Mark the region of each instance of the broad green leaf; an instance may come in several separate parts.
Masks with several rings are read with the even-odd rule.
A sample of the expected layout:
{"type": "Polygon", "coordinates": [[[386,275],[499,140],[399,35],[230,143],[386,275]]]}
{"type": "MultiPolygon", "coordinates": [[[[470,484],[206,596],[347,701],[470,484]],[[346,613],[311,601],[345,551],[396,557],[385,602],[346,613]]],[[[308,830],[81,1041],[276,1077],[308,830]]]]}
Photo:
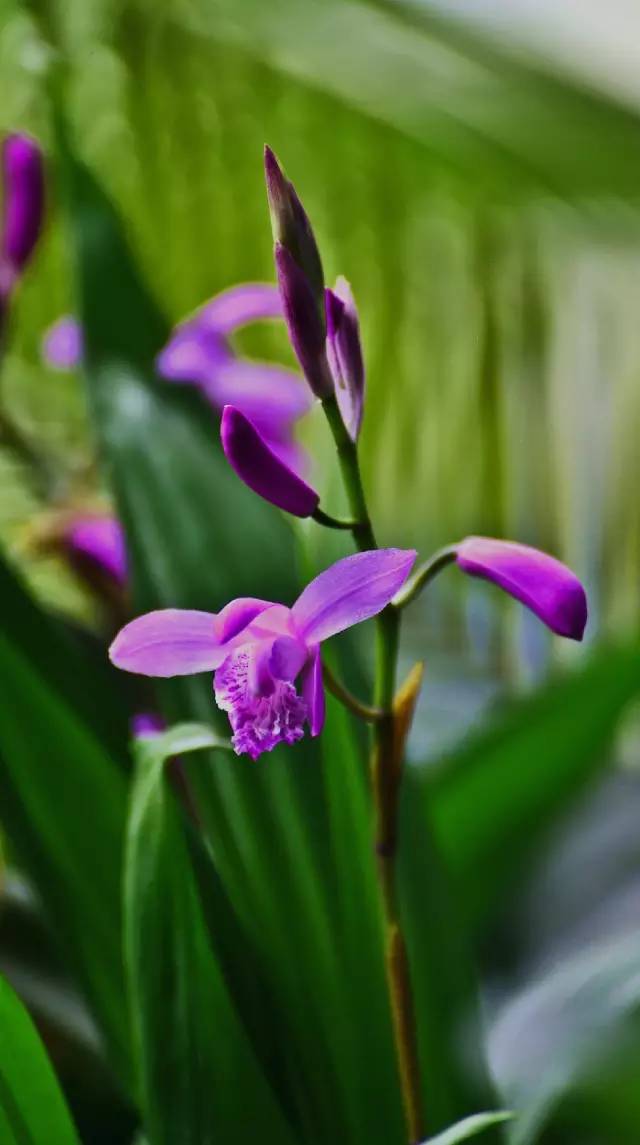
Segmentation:
{"type": "Polygon", "coordinates": [[[633,1047],[637,1054],[640,1007],[640,934],[636,931],[606,938],[586,949],[572,954],[510,999],[499,1014],[491,1033],[492,1063],[509,1104],[518,1109],[518,1116],[509,1134],[510,1145],[530,1145],[539,1140],[542,1127],[557,1103],[590,1074],[596,1074],[619,1054],[627,1060],[633,1047]]]}
{"type": "Polygon", "coordinates": [[[456,1124],[440,1134],[425,1141],[422,1145],[454,1145],[478,1136],[486,1129],[509,1120],[513,1115],[506,1112],[492,1112],[473,1115],[456,1124]]]}
{"type": "Polygon", "coordinates": [[[3,1145],[80,1145],[64,1099],[42,1044],[26,1010],[4,979],[0,977],[0,1139],[3,1145]]]}
{"type": "Polygon", "coordinates": [[[139,766],[132,794],[125,873],[125,941],[144,1122],[150,1145],[212,1145],[219,1141],[261,1140],[283,1145],[294,1140],[236,1013],[219,964],[211,948],[179,816],[164,778],[165,755],[150,738],[138,741],[139,766]]]}
{"type": "Polygon", "coordinates": [[[432,808],[436,837],[455,877],[465,908],[473,922],[480,926],[505,895],[554,822],[607,763],[607,751],[625,706],[640,693],[640,653],[634,648],[612,648],[599,651],[583,666],[516,704],[488,728],[474,736],[425,775],[425,798],[432,808]]]}
{"type": "MultiPolygon", "coordinates": [[[[0,583],[5,621],[0,636],[0,676],[2,695],[0,710],[0,817],[6,837],[41,899],[47,918],[68,964],[76,974],[97,1019],[122,1083],[127,1082],[128,1036],[121,953],[120,869],[126,809],[124,764],[114,759],[100,742],[93,727],[102,721],[90,711],[99,701],[102,676],[95,678],[79,651],[28,597],[7,567],[0,563],[0,583]]],[[[103,694],[107,711],[111,702],[105,688],[103,694]]]]}

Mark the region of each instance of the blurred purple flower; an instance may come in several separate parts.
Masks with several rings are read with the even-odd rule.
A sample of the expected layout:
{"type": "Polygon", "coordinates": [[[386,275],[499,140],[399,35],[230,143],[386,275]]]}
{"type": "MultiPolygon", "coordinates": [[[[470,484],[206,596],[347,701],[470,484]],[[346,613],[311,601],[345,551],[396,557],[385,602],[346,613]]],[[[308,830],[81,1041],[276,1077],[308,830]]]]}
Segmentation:
{"type": "Polygon", "coordinates": [[[455,561],[464,572],[492,582],[525,605],[555,633],[578,641],[582,639],[587,620],[587,603],[585,591],[575,574],[558,560],[536,549],[514,542],[472,536],[455,545],[455,561]]]}
{"type": "Polygon", "coordinates": [[[157,359],[156,365],[161,376],[169,381],[190,383],[199,387],[210,403],[220,410],[231,403],[248,417],[277,452],[283,452],[296,469],[305,467],[306,457],[293,441],[293,426],[309,410],[314,400],[298,374],[281,366],[244,359],[237,356],[229,341],[230,335],[242,325],[260,319],[283,318],[282,304],[276,287],[257,283],[234,287],[220,294],[199,310],[196,315],[178,326],[157,359]]]}
{"type": "Polygon", "coordinates": [[[127,558],[124,533],[120,524],[115,517],[108,515],[84,514],[75,514],[70,516],[64,530],[63,540],[70,559],[83,576],[93,579],[94,572],[105,577],[118,587],[124,588],[127,578],[127,558]]]}
{"type": "Polygon", "coordinates": [[[231,406],[225,406],[221,423],[221,439],[225,456],[236,473],[246,485],[269,502],[294,515],[302,518],[312,516],[319,504],[319,494],[298,475],[295,465],[287,464],[287,459],[277,455],[262,437],[253,423],[238,410],[231,406]]]}
{"type": "Polygon", "coordinates": [[[27,135],[13,134],[6,137],[2,149],[2,177],[4,192],[3,220],[0,238],[0,258],[2,265],[2,282],[3,294],[9,292],[29,261],[41,232],[44,214],[44,169],[42,153],[37,143],[27,135]]]}
{"type": "Polygon", "coordinates": [[[146,738],[154,738],[163,733],[166,729],[166,723],[160,716],[152,712],[140,712],[133,716],[131,722],[131,733],[133,737],[137,739],[146,738]]]}
{"type": "Polygon", "coordinates": [[[349,283],[342,276],[337,279],[334,289],[326,289],[327,341],[327,355],[335,386],[336,397],[344,425],[353,441],[358,439],[363,414],[365,383],[365,371],[360,338],[358,313],[349,283]]]}
{"type": "Polygon", "coordinates": [[[232,601],[218,614],[188,610],[168,609],[145,614],[124,627],[111,645],[110,658],[118,668],[148,676],[169,677],[214,670],[214,696],[219,707],[229,714],[236,754],[249,754],[253,760],[281,742],[292,743],[302,738],[306,721],[313,737],[322,731],[325,709],[320,642],[379,613],[404,583],[415,560],[415,551],[388,549],[356,554],[335,563],[309,583],[292,607],[247,597],[232,601]]]}
{"type": "Polygon", "coordinates": [[[64,315],[54,322],[45,333],[42,342],[42,357],[46,364],[52,368],[61,371],[73,371],[81,365],[84,351],[82,326],[72,315],[64,315]]]}

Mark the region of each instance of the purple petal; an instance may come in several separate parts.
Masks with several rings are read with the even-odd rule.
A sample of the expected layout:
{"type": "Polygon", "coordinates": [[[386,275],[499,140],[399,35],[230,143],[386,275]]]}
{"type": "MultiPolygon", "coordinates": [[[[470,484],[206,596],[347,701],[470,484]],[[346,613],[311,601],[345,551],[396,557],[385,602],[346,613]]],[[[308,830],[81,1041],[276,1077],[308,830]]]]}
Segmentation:
{"type": "Polygon", "coordinates": [[[239,634],[261,614],[272,607],[274,603],[256,598],[237,598],[228,604],[217,614],[214,625],[216,640],[221,644],[225,644],[233,639],[239,634]]]}
{"type": "Polygon", "coordinates": [[[408,577],[416,557],[415,550],[383,549],[356,554],[339,561],[317,576],[303,591],[291,610],[296,629],[307,643],[317,643],[380,612],[389,602],[408,577]]]}
{"type": "Polygon", "coordinates": [[[221,426],[221,438],[224,452],[233,469],[245,484],[264,499],[284,510],[300,517],[312,516],[319,503],[319,497],[317,493],[281,461],[269,447],[249,419],[231,406],[225,406],[221,426]]]}
{"type": "Polygon", "coordinates": [[[83,334],[81,325],[73,316],[65,315],[58,319],[45,333],[42,343],[42,356],[46,364],[54,369],[64,371],[72,371],[81,365],[84,351],[83,342],[83,334]]]}
{"type": "Polygon", "coordinates": [[[298,374],[280,367],[238,359],[231,359],[217,367],[214,390],[216,402],[220,407],[229,404],[240,410],[267,436],[281,436],[288,431],[292,424],[307,413],[313,405],[313,396],[298,374]]]}
{"type": "Polygon", "coordinates": [[[333,390],[333,382],[326,357],[324,326],[317,303],[307,278],[287,248],[276,242],[275,257],[279,287],[290,341],[305,376],[313,392],[320,398],[328,396],[333,390]]]}
{"type": "Polygon", "coordinates": [[[342,277],[337,280],[334,290],[326,290],[327,336],[327,356],[334,380],[336,397],[343,421],[352,440],[356,442],[361,426],[364,402],[365,374],[360,338],[358,314],[349,283],[342,277]]]}
{"type": "Polygon", "coordinates": [[[176,328],[167,344],[156,358],[156,368],[160,376],[170,381],[185,382],[202,386],[206,392],[219,367],[230,360],[232,355],[222,338],[214,331],[203,328],[199,317],[183,323],[176,328]]]}
{"type": "Polygon", "coordinates": [[[272,675],[278,679],[293,681],[298,676],[308,657],[307,645],[303,641],[287,635],[276,638],[271,649],[269,667],[272,675]]]}
{"type": "Polygon", "coordinates": [[[44,170],[42,152],[35,141],[24,135],[7,136],[2,151],[2,160],[4,191],[4,215],[2,239],[2,254],[16,273],[20,273],[30,258],[41,231],[44,213],[44,170]]]}
{"type": "Polygon", "coordinates": [[[113,516],[75,516],[65,530],[65,542],[72,557],[87,561],[121,585],[126,584],[127,574],[127,557],[124,533],[120,524],[113,516]]]}
{"type": "Polygon", "coordinates": [[[192,610],[166,609],[148,613],[133,620],[118,633],[109,650],[110,657],[115,666],[124,670],[152,677],[167,677],[191,674],[216,668],[224,657],[215,635],[215,614],[192,610]]]}
{"type": "Polygon", "coordinates": [[[468,537],[457,546],[456,562],[464,572],[491,581],[528,607],[555,633],[578,641],[582,639],[587,619],[587,604],[585,592],[579,580],[566,566],[554,558],[531,547],[513,542],[481,537],[468,537]]]}
{"type": "Polygon", "coordinates": [[[283,317],[282,303],[278,289],[274,285],[262,283],[248,283],[233,287],[218,294],[199,311],[199,319],[203,327],[222,336],[230,335],[238,328],[254,321],[279,318],[283,317]]]}
{"type": "Polygon", "coordinates": [[[302,697],[306,705],[308,722],[310,727],[310,733],[312,737],[318,736],[322,731],[325,720],[325,696],[322,673],[322,667],[319,646],[315,646],[303,671],[301,682],[302,697]]]}

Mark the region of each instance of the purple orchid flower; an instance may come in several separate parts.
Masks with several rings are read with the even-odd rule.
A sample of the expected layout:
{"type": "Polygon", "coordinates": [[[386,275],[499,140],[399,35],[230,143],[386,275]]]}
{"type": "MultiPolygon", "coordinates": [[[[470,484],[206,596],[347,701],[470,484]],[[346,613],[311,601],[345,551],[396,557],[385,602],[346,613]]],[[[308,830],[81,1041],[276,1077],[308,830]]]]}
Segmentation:
{"type": "Polygon", "coordinates": [[[583,636],[587,620],[587,600],[583,586],[571,570],[555,558],[534,548],[519,543],[475,536],[470,536],[455,546],[455,561],[464,572],[494,583],[526,606],[556,634],[579,641],[583,636]]]}
{"type": "Polygon", "coordinates": [[[136,619],[122,629],[110,648],[110,658],[118,668],[148,676],[169,677],[214,670],[214,696],[219,707],[228,713],[233,733],[232,741],[236,754],[249,754],[253,760],[281,742],[294,743],[303,736],[306,722],[313,737],[323,730],[325,708],[320,649],[322,641],[381,612],[405,581],[415,560],[415,551],[388,549],[360,553],[336,562],[308,584],[291,608],[277,603],[244,597],[232,601],[218,614],[189,610],[170,609],[151,612],[136,619]]]}
{"type": "Polygon", "coordinates": [[[64,371],[73,371],[81,365],[84,354],[84,340],[81,324],[72,315],[63,315],[45,333],[42,342],[42,357],[46,364],[55,370],[64,371]]]}
{"type": "Polygon", "coordinates": [[[0,251],[3,291],[9,293],[17,279],[26,267],[40,235],[44,214],[44,170],[42,152],[35,141],[23,134],[13,134],[6,137],[2,150],[2,172],[4,188],[4,207],[0,251]]]}
{"type": "Polygon", "coordinates": [[[191,383],[199,387],[209,402],[220,411],[227,403],[236,406],[253,422],[278,455],[282,456],[299,472],[306,468],[306,456],[295,444],[292,434],[295,423],[310,410],[314,398],[297,373],[280,366],[238,358],[229,342],[230,337],[239,327],[259,319],[283,318],[283,308],[277,288],[266,284],[253,283],[232,288],[217,296],[199,310],[196,315],[178,326],[155,363],[162,378],[175,382],[191,383]]]}

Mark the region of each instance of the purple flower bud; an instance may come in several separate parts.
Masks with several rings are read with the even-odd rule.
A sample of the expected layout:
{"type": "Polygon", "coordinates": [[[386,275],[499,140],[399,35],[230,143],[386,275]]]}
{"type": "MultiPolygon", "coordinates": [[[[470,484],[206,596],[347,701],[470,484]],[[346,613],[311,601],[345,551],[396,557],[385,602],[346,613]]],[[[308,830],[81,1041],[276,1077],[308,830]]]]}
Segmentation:
{"type": "Polygon", "coordinates": [[[554,558],[531,547],[513,542],[471,536],[456,546],[456,562],[463,571],[494,583],[530,609],[555,633],[578,641],[582,639],[587,619],[587,604],[585,592],[579,580],[566,566],[554,558]]]}
{"type": "Polygon", "coordinates": [[[274,242],[286,248],[299,267],[305,274],[319,310],[323,317],[324,276],[320,255],[309,219],[293,186],[285,177],[274,154],[269,147],[265,147],[264,159],[267,190],[274,242]]]}
{"type": "Polygon", "coordinates": [[[363,413],[365,381],[365,372],[360,339],[358,314],[349,283],[341,276],[333,289],[326,289],[327,337],[327,357],[335,385],[335,393],[344,424],[354,443],[359,434],[363,413]]]}
{"type": "Polygon", "coordinates": [[[60,318],[46,331],[42,341],[42,357],[45,363],[53,369],[61,371],[72,371],[80,366],[82,362],[84,351],[82,327],[76,319],[68,314],[60,318]]]}
{"type": "Polygon", "coordinates": [[[4,215],[2,233],[2,260],[15,277],[22,272],[32,254],[41,231],[44,212],[44,171],[42,154],[37,144],[26,135],[15,135],[7,136],[2,151],[2,168],[4,188],[4,215]]]}
{"type": "Polygon", "coordinates": [[[162,734],[166,729],[166,723],[158,714],[151,712],[140,712],[133,716],[131,722],[131,732],[134,739],[150,738],[154,738],[162,734]]]}
{"type": "Polygon", "coordinates": [[[329,396],[333,391],[333,383],[326,355],[324,326],[320,319],[317,307],[307,279],[288,250],[276,242],[275,253],[276,269],[286,323],[290,340],[304,374],[315,395],[320,398],[329,396]]]}
{"type": "Polygon", "coordinates": [[[245,484],[260,496],[280,508],[298,517],[310,517],[319,505],[319,495],[273,452],[250,420],[236,408],[226,405],[223,411],[221,426],[221,437],[224,453],[235,472],[245,484]]]}

